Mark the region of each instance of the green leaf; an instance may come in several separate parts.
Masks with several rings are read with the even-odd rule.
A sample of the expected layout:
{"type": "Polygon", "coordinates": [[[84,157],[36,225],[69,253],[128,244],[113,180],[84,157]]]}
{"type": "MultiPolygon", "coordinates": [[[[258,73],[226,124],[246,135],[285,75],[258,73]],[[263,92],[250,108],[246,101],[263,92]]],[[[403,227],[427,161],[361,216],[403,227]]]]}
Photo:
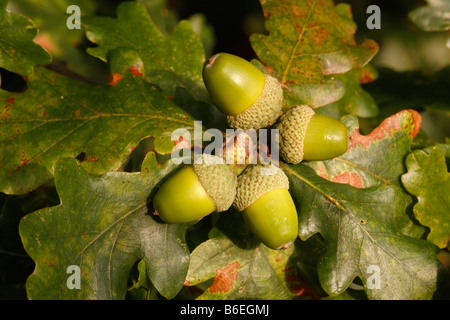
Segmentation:
{"type": "Polygon", "coordinates": [[[404,172],[403,160],[410,151],[413,139],[419,131],[421,122],[421,117],[419,113],[413,110],[403,110],[383,120],[376,128],[366,135],[361,134],[357,117],[349,115],[345,116],[340,120],[347,126],[348,134],[348,149],[342,156],[326,161],[322,161],[304,162],[309,166],[315,169],[318,175],[331,181],[336,182],[347,183],[359,188],[364,188],[379,185],[389,185],[400,186],[400,177],[404,172]]]}
{"type": "Polygon", "coordinates": [[[312,257],[294,245],[285,250],[272,250],[257,240],[250,232],[240,214],[233,210],[221,215],[218,223],[211,233],[211,238],[195,248],[191,255],[191,261],[185,284],[192,286],[213,279],[206,291],[196,299],[291,299],[300,296],[318,298],[317,293],[299,277],[295,263],[312,257]]]}
{"type": "MultiPolygon", "coordinates": [[[[353,37],[356,27],[352,19],[349,6],[344,4],[334,6],[333,1],[327,0],[301,1],[285,0],[281,1],[267,0],[261,2],[266,20],[266,27],[269,32],[269,36],[258,34],[250,36],[251,43],[261,61],[266,64],[269,71],[280,80],[284,87],[285,107],[303,104],[319,107],[335,102],[345,95],[351,100],[353,95],[361,97],[360,79],[351,75],[349,71],[362,68],[371,60],[378,50],[378,46],[373,40],[365,40],[361,45],[357,45],[353,37]]],[[[365,116],[373,114],[373,105],[368,109],[361,110],[356,108],[349,110],[365,116]]]]}
{"type": "Polygon", "coordinates": [[[450,0],[427,0],[428,5],[420,7],[410,12],[409,15],[410,18],[417,26],[425,31],[439,31],[450,30],[450,0]]]}
{"type": "Polygon", "coordinates": [[[147,82],[143,76],[144,68],[142,61],[134,52],[119,49],[111,53],[111,71],[114,79],[108,84],[92,85],[76,81],[39,67],[34,74],[29,76],[26,92],[12,93],[0,90],[0,106],[3,112],[0,116],[0,191],[7,193],[27,193],[52,178],[56,160],[60,157],[84,155],[83,167],[90,173],[99,174],[118,169],[126,160],[131,152],[144,137],[155,136],[155,151],[161,153],[171,153],[173,146],[171,132],[179,128],[193,129],[193,120],[189,115],[157,88],[147,82]]]}
{"type": "Polygon", "coordinates": [[[408,172],[402,175],[402,183],[409,192],[417,197],[418,202],[414,207],[414,213],[417,219],[424,225],[430,228],[430,232],[427,239],[441,248],[446,248],[450,238],[450,175],[447,169],[446,161],[444,152],[440,147],[434,146],[428,154],[422,150],[417,150],[410,154],[406,159],[406,164],[408,172]]]}
{"type": "Polygon", "coordinates": [[[157,291],[151,282],[149,277],[147,273],[147,268],[144,260],[140,260],[137,264],[135,271],[133,275],[133,269],[131,277],[132,278],[133,286],[130,288],[128,290],[126,299],[143,300],[158,300],[158,293],[157,291]]]}
{"type": "Polygon", "coordinates": [[[318,263],[319,279],[324,290],[330,295],[337,295],[345,291],[355,277],[361,278],[367,296],[371,299],[430,299],[436,293],[439,264],[437,258],[438,248],[426,241],[402,235],[395,227],[394,217],[404,214],[407,203],[405,195],[398,187],[387,186],[359,189],[349,185],[333,183],[317,176],[312,169],[301,164],[294,166],[282,166],[290,180],[290,189],[299,211],[299,234],[302,239],[306,239],[317,233],[321,233],[327,244],[327,250],[318,263]],[[378,270],[379,282],[374,280],[374,270],[378,270]]]}
{"type": "Polygon", "coordinates": [[[86,34],[89,40],[96,44],[96,47],[88,49],[88,53],[106,62],[108,54],[111,50],[121,47],[136,51],[141,58],[146,68],[145,76],[148,81],[157,85],[170,95],[174,96],[176,87],[182,87],[188,90],[197,99],[207,99],[202,77],[202,70],[205,59],[203,45],[200,38],[192,29],[191,24],[187,21],[182,21],[177,24],[170,36],[164,36],[151,19],[144,5],[139,2],[132,2],[128,1],[120,4],[117,9],[117,18],[103,17],[85,17],[82,22],[86,27],[86,34]]]}
{"type": "Polygon", "coordinates": [[[163,34],[170,34],[173,30],[178,21],[178,14],[175,9],[167,5],[168,0],[136,0],[143,4],[146,8],[150,15],[151,15],[152,19],[163,34]]]}
{"type": "Polygon", "coordinates": [[[80,10],[80,20],[83,21],[84,17],[93,13],[98,9],[99,5],[98,1],[82,0],[10,0],[8,8],[14,11],[22,14],[31,19],[35,24],[39,32],[34,41],[47,50],[53,57],[52,68],[56,68],[76,74],[97,82],[104,81],[105,73],[104,65],[97,59],[89,55],[85,51],[85,39],[84,30],[75,28],[69,29],[66,22],[72,23],[74,18],[73,13],[67,13],[67,9],[72,5],[76,5],[80,10]]]}
{"type": "Polygon", "coordinates": [[[187,226],[165,224],[152,217],[153,209],[147,204],[154,188],[159,181],[176,167],[170,161],[163,168],[156,163],[154,154],[150,153],[144,162],[140,173],[126,173],[112,172],[98,178],[91,177],[84,171],[76,160],[71,158],[64,158],[55,163],[55,177],[56,185],[61,201],[60,205],[33,212],[22,219],[19,230],[26,251],[36,263],[36,268],[27,281],[27,292],[30,299],[124,299],[127,289],[127,282],[131,269],[137,260],[143,259],[147,267],[146,271],[153,284],[162,295],[168,298],[174,297],[183,285],[189,262],[189,256],[184,238],[187,226]],[[67,268],[72,265],[80,267],[81,289],[69,289],[66,283],[72,273],[67,273],[67,268]]]}
{"type": "MultiPolygon", "coordinates": [[[[414,10],[409,13],[409,17],[413,23],[423,30],[428,32],[432,32],[445,31],[450,30],[450,0],[427,0],[428,5],[420,7],[414,10]]],[[[450,49],[450,36],[447,40],[446,46],[450,49]]]]}
{"type": "Polygon", "coordinates": [[[321,108],[317,109],[317,113],[325,114],[337,118],[347,114],[356,115],[362,118],[370,118],[378,114],[379,110],[377,104],[372,96],[360,86],[360,82],[362,69],[354,69],[344,74],[340,74],[333,76],[342,83],[346,91],[342,98],[335,102],[321,108]]]}
{"type": "Polygon", "coordinates": [[[27,18],[19,14],[6,10],[7,0],[0,0],[0,67],[8,70],[12,72],[27,76],[33,73],[33,70],[36,65],[43,65],[51,63],[51,57],[48,52],[32,41],[38,33],[33,22],[27,18]]]}
{"type": "MultiPolygon", "coordinates": [[[[410,152],[413,139],[417,134],[421,123],[420,114],[413,110],[403,110],[382,121],[369,135],[361,135],[357,118],[349,115],[343,117],[341,121],[347,126],[349,146],[347,152],[341,156],[327,161],[319,161],[305,162],[306,165],[314,169],[319,176],[333,182],[351,185],[357,188],[366,188],[374,186],[392,186],[401,188],[400,176],[405,172],[404,159],[410,152]]],[[[411,236],[420,237],[424,232],[423,228],[404,215],[395,218],[396,226],[405,233],[411,236]]],[[[405,193],[409,203],[413,203],[413,198],[405,193]]]]}

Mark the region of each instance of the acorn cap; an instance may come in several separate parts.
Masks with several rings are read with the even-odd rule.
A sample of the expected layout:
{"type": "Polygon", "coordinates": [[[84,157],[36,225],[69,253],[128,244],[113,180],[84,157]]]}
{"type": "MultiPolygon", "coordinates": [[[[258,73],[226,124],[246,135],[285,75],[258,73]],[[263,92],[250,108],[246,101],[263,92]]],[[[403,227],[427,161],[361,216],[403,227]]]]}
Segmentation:
{"type": "Polygon", "coordinates": [[[201,163],[194,163],[193,168],[202,186],[208,195],[214,202],[216,206],[216,212],[220,212],[225,211],[230,208],[235,198],[237,185],[237,178],[235,174],[223,160],[224,159],[211,155],[203,154],[201,163]]]}
{"type": "Polygon", "coordinates": [[[296,164],[302,162],[304,155],[304,141],[308,125],[315,112],[309,106],[301,105],[290,109],[279,118],[276,128],[279,129],[279,151],[280,155],[286,162],[296,164]]]}
{"type": "Polygon", "coordinates": [[[237,115],[227,115],[227,123],[233,128],[239,128],[244,130],[264,128],[273,124],[281,113],[283,98],[283,93],[281,85],[277,79],[269,75],[266,75],[264,88],[262,92],[255,102],[246,110],[244,112],[237,115]]]}
{"type": "Polygon", "coordinates": [[[236,195],[233,205],[238,211],[243,211],[264,194],[272,190],[282,188],[289,189],[289,182],[287,177],[283,170],[278,167],[271,165],[250,165],[238,178],[238,183],[236,195]]]}

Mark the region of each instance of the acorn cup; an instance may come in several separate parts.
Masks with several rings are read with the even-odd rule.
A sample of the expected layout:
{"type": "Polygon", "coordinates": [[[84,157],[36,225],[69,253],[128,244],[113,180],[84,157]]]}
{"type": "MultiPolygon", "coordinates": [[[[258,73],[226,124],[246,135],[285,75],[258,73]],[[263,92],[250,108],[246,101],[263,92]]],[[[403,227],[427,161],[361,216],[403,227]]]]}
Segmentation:
{"type": "Polygon", "coordinates": [[[197,163],[185,166],[167,179],[155,195],[153,202],[155,212],[165,223],[185,223],[197,221],[213,212],[220,212],[228,210],[231,206],[234,200],[236,194],[237,178],[236,174],[220,158],[210,155],[204,154],[202,157],[202,163],[197,163]]]}
{"type": "Polygon", "coordinates": [[[300,105],[290,109],[280,117],[274,127],[279,130],[279,153],[281,157],[286,163],[297,164],[304,160],[314,161],[331,159],[339,156],[345,153],[347,149],[347,127],[341,122],[328,116],[316,114],[310,106],[300,105]]]}
{"type": "Polygon", "coordinates": [[[283,171],[278,167],[274,166],[257,164],[248,166],[244,172],[238,178],[238,184],[236,196],[233,205],[237,210],[241,212],[245,221],[254,235],[268,247],[274,249],[284,249],[294,242],[298,234],[298,219],[296,207],[289,192],[289,182],[287,177],[283,171]]]}
{"type": "Polygon", "coordinates": [[[258,68],[242,58],[231,54],[223,53],[218,53],[210,58],[203,68],[203,79],[206,87],[212,99],[219,109],[227,115],[227,121],[230,127],[235,128],[240,128],[244,130],[252,129],[257,129],[269,126],[273,124],[281,113],[283,97],[281,85],[278,80],[271,76],[263,73],[258,68]]]}

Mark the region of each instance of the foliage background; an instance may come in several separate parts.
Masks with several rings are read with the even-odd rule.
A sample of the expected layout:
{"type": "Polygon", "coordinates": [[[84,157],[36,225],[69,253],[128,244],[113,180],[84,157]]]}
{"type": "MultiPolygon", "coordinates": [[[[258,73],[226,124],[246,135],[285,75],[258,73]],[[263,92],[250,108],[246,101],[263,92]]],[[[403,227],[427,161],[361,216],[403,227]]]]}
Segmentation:
{"type": "MultiPolygon", "coordinates": [[[[422,1],[399,0],[395,1],[342,1],[351,5],[353,18],[358,28],[355,37],[357,44],[368,38],[375,40],[379,45],[379,52],[371,61],[373,76],[377,80],[362,85],[376,102],[380,111],[376,116],[360,119],[357,125],[348,117],[346,124],[350,127],[359,128],[362,134],[369,134],[385,119],[403,109],[414,109],[422,115],[422,130],[412,144],[412,149],[424,148],[439,142],[443,151],[430,151],[432,159],[420,159],[420,153],[406,159],[407,151],[402,156],[408,170],[418,163],[434,169],[441,161],[433,159],[446,159],[448,167],[449,152],[446,146],[450,135],[450,100],[448,88],[450,84],[450,49],[446,47],[448,32],[424,32],[407,17],[410,12],[426,4],[422,1]],[[378,4],[382,11],[381,30],[368,30],[365,26],[367,16],[366,9],[370,4],[378,4]]],[[[172,0],[142,0],[159,29],[166,35],[172,34],[178,21],[188,19],[202,38],[206,56],[222,51],[233,53],[250,60],[256,56],[250,41],[250,36],[255,33],[268,34],[264,26],[264,15],[259,1],[248,0],[244,1],[172,0]]],[[[59,14],[61,8],[65,11],[65,1],[59,6],[42,6],[42,0],[9,0],[11,10],[21,12],[32,20],[40,31],[36,41],[53,54],[53,62],[49,68],[73,78],[95,84],[111,82],[109,65],[100,59],[101,52],[95,53],[95,47],[84,35],[84,31],[70,32],[64,27],[66,17],[59,14]]],[[[0,194],[0,299],[26,299],[25,282],[35,268],[35,263],[24,250],[22,240],[19,234],[19,224],[22,218],[30,212],[59,205],[61,196],[51,182],[31,192],[21,195],[0,194]]],[[[319,252],[323,243],[313,236],[308,243],[317,241],[317,245],[301,247],[272,258],[287,264],[289,259],[307,253],[313,261],[304,261],[297,267],[303,280],[299,280],[296,273],[287,274],[284,280],[295,279],[289,283],[289,294],[305,292],[305,296],[328,295],[320,289],[316,274],[311,268],[319,254],[308,252],[313,248],[319,252]]],[[[210,252],[203,252],[204,256],[215,253],[212,248],[222,248],[230,246],[230,241],[239,242],[239,234],[246,233],[245,229],[229,233],[227,227],[233,222],[226,218],[212,229],[209,221],[199,225],[186,236],[187,246],[206,250],[205,242],[213,233],[217,234],[208,244],[210,252]]],[[[142,283],[142,274],[150,270],[140,265],[134,265],[129,282],[128,298],[161,298],[161,289],[156,292],[157,283],[142,283]]],[[[165,172],[158,172],[153,159],[143,160],[145,153],[155,148],[155,141],[150,137],[139,144],[122,171],[137,172],[144,168],[163,176],[165,172]]],[[[82,7],[88,14],[114,17],[120,1],[104,1],[82,1],[82,7]]],[[[23,77],[1,68],[2,89],[15,92],[24,85],[23,77]]],[[[59,162],[61,183],[71,183],[63,166],[73,168],[74,179],[89,179],[71,161],[59,162]]],[[[194,287],[185,287],[177,298],[194,298],[212,282],[207,281],[194,287]]],[[[244,243],[223,252],[245,260],[250,244],[244,243]]],[[[308,181],[315,181],[315,176],[305,168],[286,168],[292,177],[299,176],[308,181]]],[[[213,263],[205,267],[202,280],[209,280],[213,275],[214,270],[226,270],[213,263]]],[[[254,251],[259,258],[274,255],[263,248],[254,251]]],[[[340,297],[359,297],[362,292],[349,290],[340,297]]],[[[132,182],[136,188],[149,177],[142,175],[132,182]]],[[[323,188],[333,194],[339,191],[332,185],[324,184],[323,188]]],[[[296,192],[302,191],[305,187],[301,182],[292,186],[296,192]]],[[[111,176],[107,178],[110,184],[124,183],[111,176]]],[[[422,189],[433,190],[440,182],[435,185],[424,185],[422,189]]],[[[179,227],[174,233],[184,234],[186,227],[179,227]]],[[[440,187],[448,190],[448,178],[440,187]]],[[[320,163],[310,166],[320,172],[320,163]]],[[[163,162],[166,157],[157,154],[158,161],[163,162]]],[[[367,191],[362,197],[376,197],[367,191]]],[[[442,165],[439,169],[445,175],[447,168],[442,165]]],[[[227,297],[240,297],[236,291],[227,297]]],[[[139,228],[129,220],[130,228],[139,228]]],[[[197,266],[195,258],[190,264],[197,266]]],[[[168,146],[161,146],[161,150],[166,150],[168,146]]],[[[130,52],[121,52],[125,57],[130,52]]],[[[120,67],[120,56],[116,65],[120,67]]],[[[139,200],[129,199],[130,203],[139,200]]],[[[183,99],[190,100],[186,94],[183,99]]],[[[126,278],[129,274],[119,275],[126,278]]],[[[112,190],[102,190],[107,193],[112,190]]],[[[81,196],[89,198],[88,194],[81,196]]]]}

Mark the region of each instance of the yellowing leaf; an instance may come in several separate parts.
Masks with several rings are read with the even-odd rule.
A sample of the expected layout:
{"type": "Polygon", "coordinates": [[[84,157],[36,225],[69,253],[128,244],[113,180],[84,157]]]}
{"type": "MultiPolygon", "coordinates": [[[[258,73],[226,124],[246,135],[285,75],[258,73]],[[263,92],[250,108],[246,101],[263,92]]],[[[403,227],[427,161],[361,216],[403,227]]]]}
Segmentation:
{"type": "Polygon", "coordinates": [[[266,65],[268,71],[280,80],[284,87],[285,108],[301,104],[306,104],[316,108],[336,102],[345,96],[343,103],[334,106],[339,109],[349,108],[348,112],[361,116],[366,117],[375,115],[378,111],[375,103],[368,94],[364,92],[360,86],[360,69],[366,65],[378,51],[378,44],[372,40],[366,40],[361,45],[357,45],[353,36],[356,30],[356,26],[352,19],[349,5],[341,4],[335,7],[333,1],[329,0],[297,1],[287,0],[266,0],[261,2],[266,20],[266,25],[269,35],[256,34],[251,36],[251,43],[260,60],[266,65]],[[354,69],[357,73],[350,73],[354,69]]]}

